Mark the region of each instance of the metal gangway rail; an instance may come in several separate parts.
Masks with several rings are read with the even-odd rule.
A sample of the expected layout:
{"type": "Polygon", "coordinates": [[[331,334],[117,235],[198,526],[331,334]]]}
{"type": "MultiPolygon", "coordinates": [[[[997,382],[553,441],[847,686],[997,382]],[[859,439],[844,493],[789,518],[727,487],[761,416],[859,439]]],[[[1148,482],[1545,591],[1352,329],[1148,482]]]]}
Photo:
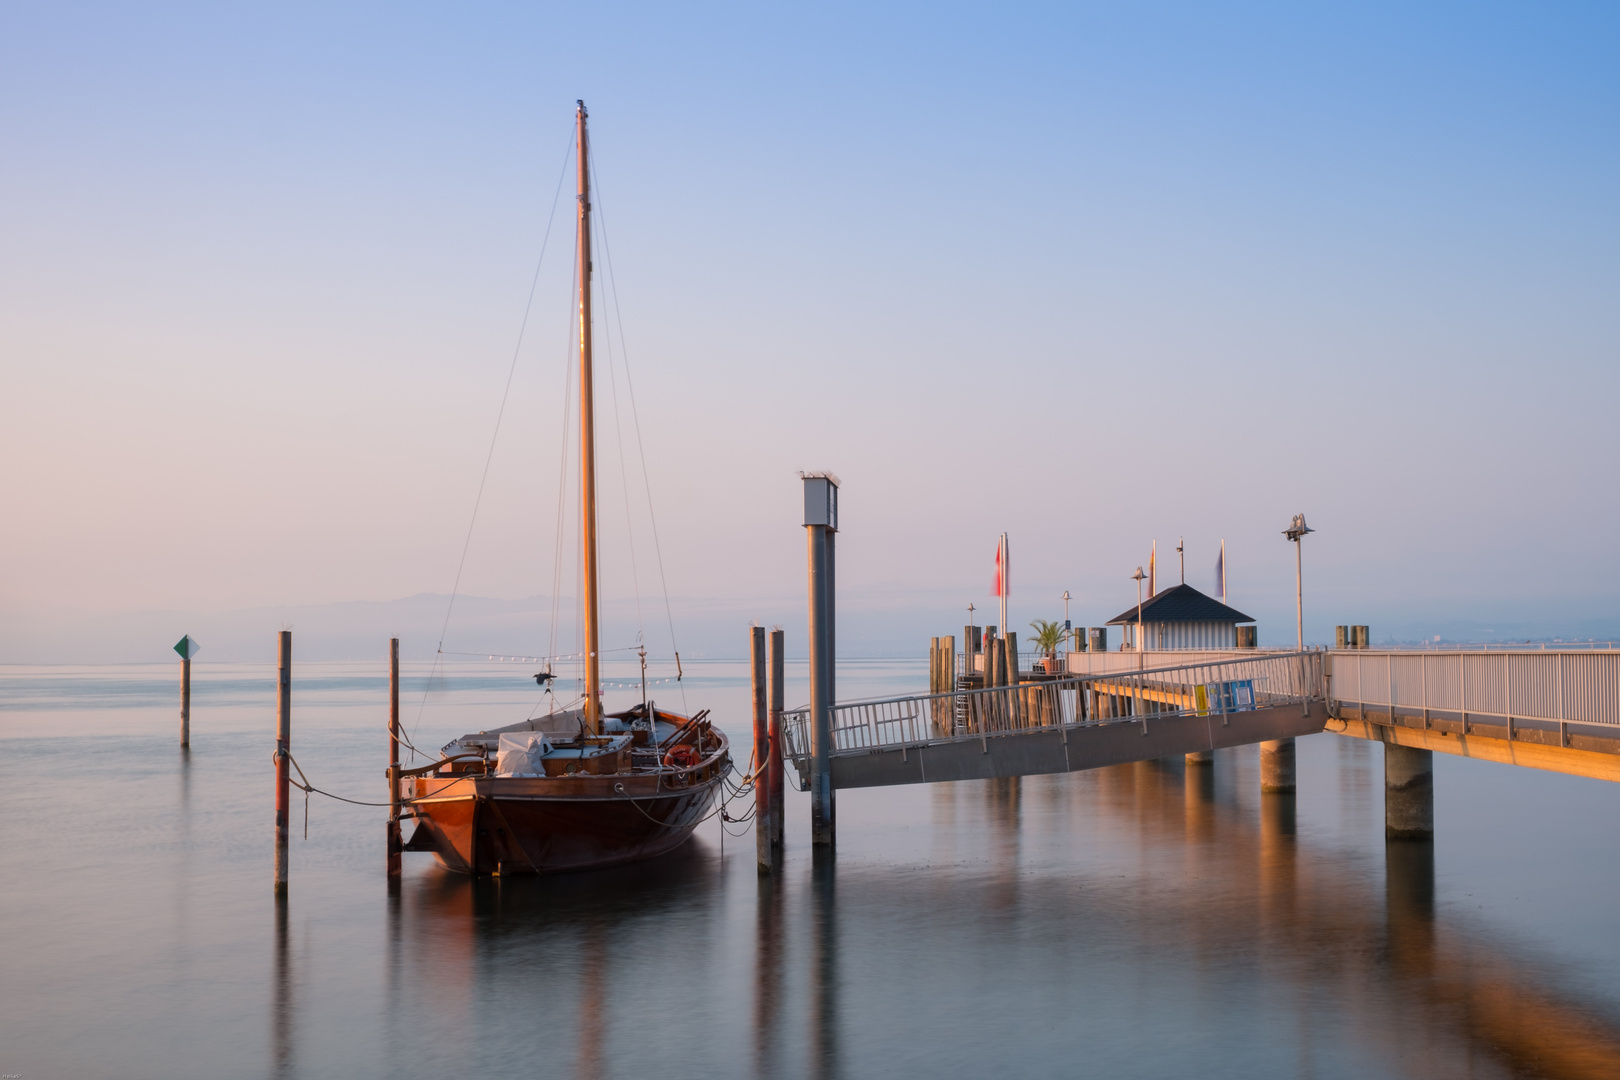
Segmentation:
{"type": "Polygon", "coordinates": [[[1569,746],[1583,728],[1605,730],[1612,739],[1620,725],[1620,651],[1582,649],[1578,651],[1462,652],[1336,650],[1328,654],[1329,700],[1335,711],[1351,710],[1359,714],[1381,714],[1390,722],[1410,721],[1422,727],[1472,734],[1478,729],[1493,729],[1513,742],[1541,732],[1556,736],[1558,745],[1569,746]]]}
{"type": "MultiPolygon", "coordinates": [[[[835,760],[898,750],[901,761],[909,763],[908,751],[978,743],[989,754],[991,743],[1059,733],[1067,755],[1068,733],[1138,724],[1145,735],[1151,724],[1194,716],[1227,725],[1232,717],[1297,705],[1297,715],[1310,715],[1312,702],[1324,701],[1323,651],[1309,650],[1126,671],[1114,671],[1025,682],[1016,685],[852,702],[833,706],[830,710],[831,758],[835,760]]],[[[804,778],[808,775],[813,751],[808,707],[783,713],[784,755],[804,778]]]]}

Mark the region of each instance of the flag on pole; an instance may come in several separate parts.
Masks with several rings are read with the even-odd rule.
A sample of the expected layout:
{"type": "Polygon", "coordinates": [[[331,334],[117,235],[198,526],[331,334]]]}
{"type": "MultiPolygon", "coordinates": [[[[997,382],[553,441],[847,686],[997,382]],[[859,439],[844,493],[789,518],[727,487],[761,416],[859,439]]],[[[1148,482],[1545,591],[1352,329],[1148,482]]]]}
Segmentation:
{"type": "Polygon", "coordinates": [[[1224,560],[1224,538],[1221,542],[1220,549],[1215,566],[1215,586],[1222,604],[1226,602],[1226,584],[1224,560]]]}
{"type": "Polygon", "coordinates": [[[1003,541],[998,540],[998,545],[995,558],[995,568],[992,595],[999,597],[1007,595],[1004,569],[1003,546],[1003,541]]]}
{"type": "Polygon", "coordinates": [[[1154,540],[1150,558],[1148,576],[1148,597],[1151,598],[1156,594],[1156,540],[1154,540]]]}

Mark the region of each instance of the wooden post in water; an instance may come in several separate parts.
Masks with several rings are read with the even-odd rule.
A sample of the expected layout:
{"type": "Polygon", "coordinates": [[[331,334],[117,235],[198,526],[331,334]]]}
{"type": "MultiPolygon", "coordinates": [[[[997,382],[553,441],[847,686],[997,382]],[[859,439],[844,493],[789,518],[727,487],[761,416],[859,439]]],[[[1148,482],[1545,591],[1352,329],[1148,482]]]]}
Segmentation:
{"type": "Polygon", "coordinates": [[[750,662],[752,690],[751,698],[754,746],[752,771],[755,809],[756,858],[758,871],[767,875],[772,869],[769,780],[770,741],[765,630],[762,626],[752,626],[750,630],[750,662]]]}
{"type": "Polygon", "coordinates": [[[275,893],[286,894],[288,887],[289,790],[291,632],[284,630],[279,633],[278,662],[278,694],[275,766],[276,774],[275,820],[276,830],[275,871],[275,893]]]}
{"type": "Polygon", "coordinates": [[[398,881],[402,874],[402,857],[399,728],[399,638],[390,638],[389,645],[389,813],[386,846],[386,872],[390,882],[398,881]]]}
{"type": "Polygon", "coordinates": [[[191,660],[189,656],[183,656],[181,670],[180,745],[182,749],[189,749],[191,680],[191,660]]]}
{"type": "Polygon", "coordinates": [[[183,750],[189,750],[191,679],[191,660],[200,649],[196,641],[185,634],[173,648],[182,659],[180,692],[181,696],[180,713],[181,726],[180,735],[180,745],[183,750]]]}
{"type": "Polygon", "coordinates": [[[784,630],[776,629],[771,632],[769,639],[769,740],[767,777],[768,781],[769,832],[773,853],[780,854],[784,844],[785,779],[783,773],[782,717],[785,704],[785,686],[784,630]]]}

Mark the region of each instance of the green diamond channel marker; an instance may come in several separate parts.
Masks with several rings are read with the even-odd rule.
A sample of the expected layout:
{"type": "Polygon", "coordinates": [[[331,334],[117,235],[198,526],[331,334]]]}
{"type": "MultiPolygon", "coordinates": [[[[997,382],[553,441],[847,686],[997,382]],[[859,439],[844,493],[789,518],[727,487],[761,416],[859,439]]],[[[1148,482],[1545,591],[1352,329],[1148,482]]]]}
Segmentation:
{"type": "Polygon", "coordinates": [[[183,659],[192,659],[200,650],[200,645],[186,634],[175,644],[174,649],[183,659]]]}

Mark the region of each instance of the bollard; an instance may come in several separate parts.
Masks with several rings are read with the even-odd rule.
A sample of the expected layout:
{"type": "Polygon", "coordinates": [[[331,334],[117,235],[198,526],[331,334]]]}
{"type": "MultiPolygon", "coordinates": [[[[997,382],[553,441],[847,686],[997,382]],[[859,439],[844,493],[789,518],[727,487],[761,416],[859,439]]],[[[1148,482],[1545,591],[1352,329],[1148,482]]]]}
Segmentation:
{"type": "Polygon", "coordinates": [[[752,775],[755,809],[756,856],[758,872],[768,874],[772,869],[769,776],[770,741],[767,687],[767,659],[765,653],[765,629],[754,625],[750,630],[750,664],[752,679],[752,713],[754,744],[752,775]]]}
{"type": "Polygon", "coordinates": [[[784,844],[785,779],[783,772],[783,752],[782,719],[785,703],[785,674],[784,631],[777,629],[771,632],[769,639],[769,720],[768,781],[771,844],[774,852],[779,854],[784,844]]]}
{"type": "Polygon", "coordinates": [[[1295,739],[1287,739],[1262,741],[1260,747],[1261,791],[1269,793],[1296,792],[1296,762],[1295,739]]]}
{"type": "Polygon", "coordinates": [[[386,873],[391,882],[402,876],[402,856],[399,727],[399,638],[390,638],[389,645],[389,766],[388,772],[389,790],[389,815],[386,846],[386,873]]]}
{"type": "Polygon", "coordinates": [[[1386,839],[1428,840],[1433,838],[1433,752],[1389,743],[1384,744],[1386,839]]]}
{"type": "Polygon", "coordinates": [[[275,893],[286,894],[288,886],[289,788],[290,718],[290,686],[291,632],[284,630],[279,633],[278,654],[278,694],[275,766],[276,776],[275,818],[276,832],[275,868],[275,893]]]}

